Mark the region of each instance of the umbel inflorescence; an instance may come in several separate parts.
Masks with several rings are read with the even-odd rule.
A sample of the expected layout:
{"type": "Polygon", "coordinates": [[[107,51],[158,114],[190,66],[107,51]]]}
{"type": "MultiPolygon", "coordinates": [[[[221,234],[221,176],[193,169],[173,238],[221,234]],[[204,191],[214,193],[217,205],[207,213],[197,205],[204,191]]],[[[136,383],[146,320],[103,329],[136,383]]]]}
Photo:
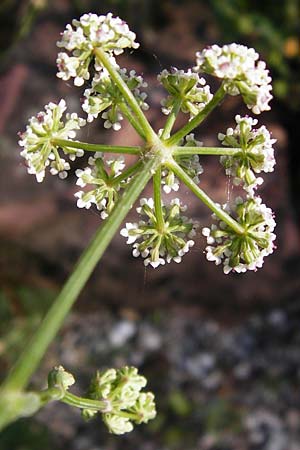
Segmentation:
{"type": "Polygon", "coordinates": [[[50,371],[48,377],[48,388],[38,393],[37,394],[39,403],[43,404],[53,401],[61,401],[67,404],[81,409],[83,418],[88,420],[97,416],[101,415],[104,422],[110,432],[119,435],[132,431],[135,424],[139,424],[146,423],[157,415],[154,402],[154,395],[150,392],[144,392],[143,389],[147,383],[146,378],[140,375],[135,367],[124,367],[117,369],[109,369],[102,371],[97,371],[91,382],[86,397],[79,397],[71,393],[69,389],[75,382],[73,375],[65,370],[62,366],[57,366],[50,371]]]}
{"type": "Polygon", "coordinates": [[[146,89],[147,85],[141,76],[118,66],[117,57],[126,49],[138,49],[136,37],[125,22],[109,13],[105,15],[85,14],[66,28],[58,45],[60,49],[57,60],[59,78],[66,81],[73,79],[75,86],[81,87],[88,81],[88,87],[81,93],[84,118],[80,118],[74,113],[65,114],[66,105],[64,100],[46,105],[45,110],[30,119],[25,132],[20,133],[20,145],[30,173],[35,175],[38,182],[43,181],[48,167],[51,174],[65,178],[75,158],[94,152],[88,159],[88,165],[76,170],[78,191],[75,195],[79,208],[96,207],[101,213],[101,219],[106,220],[118,206],[120,197],[138,193],[134,184],[141,171],[146,170],[137,189],[141,192],[149,179],[153,179],[153,198],[141,198],[136,222],[126,224],[121,233],[133,247],[133,256],[144,258],[144,264],[155,267],[174,261],[178,264],[194,243],[193,238],[200,224],[188,217],[185,206],[177,199],[168,201],[167,194],[178,191],[182,182],[213,212],[214,224],[203,228],[202,233],[207,239],[206,255],[208,260],[223,265],[225,273],[256,270],[262,266],[264,257],[274,251],[274,215],[257,194],[257,190],[263,182],[262,173],[273,171],[275,163],[273,146],[275,142],[264,125],[258,126],[257,118],[236,116],[231,128],[219,133],[220,147],[206,147],[191,133],[227,95],[240,95],[249,110],[257,115],[270,109],[271,91],[271,79],[265,63],[261,61],[255,50],[235,43],[221,47],[214,45],[197,53],[195,66],[185,71],[174,68],[160,72],[158,79],[168,93],[162,101],[162,111],[167,117],[164,128],[155,133],[142,111],[148,109],[146,89]],[[203,172],[200,155],[218,155],[226,175],[231,177],[238,190],[238,197],[229,204],[219,206],[198,186],[203,172]],[[118,131],[127,119],[144,142],[140,146],[112,146],[75,141],[76,134],[85,124],[99,118],[103,120],[104,127],[118,131]],[[187,122],[177,133],[172,132],[178,113],[187,115],[187,122]],[[216,92],[212,93],[204,74],[218,78],[220,86],[216,92]],[[130,166],[126,165],[124,154],[136,155],[136,162],[130,166]]]}

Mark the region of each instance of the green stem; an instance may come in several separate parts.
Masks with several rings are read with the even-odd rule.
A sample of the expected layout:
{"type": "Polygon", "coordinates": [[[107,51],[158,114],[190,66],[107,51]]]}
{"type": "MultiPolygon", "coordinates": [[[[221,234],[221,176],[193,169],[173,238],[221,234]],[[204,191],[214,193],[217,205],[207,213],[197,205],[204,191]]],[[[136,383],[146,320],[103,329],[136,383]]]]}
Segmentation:
{"type": "Polygon", "coordinates": [[[191,120],[182,128],[176,133],[169,138],[165,143],[170,146],[175,145],[196,127],[204,120],[207,116],[221,101],[224,97],[226,93],[222,85],[220,87],[214,95],[210,102],[191,120]]]}
{"type": "Polygon", "coordinates": [[[111,184],[114,185],[118,184],[120,182],[136,173],[142,166],[143,164],[143,162],[139,160],[140,161],[138,161],[116,177],[112,179],[111,184]]]}
{"type": "Polygon", "coordinates": [[[121,111],[127,119],[132,126],[137,132],[144,141],[145,139],[145,135],[143,130],[140,126],[138,122],[135,118],[128,106],[124,103],[121,103],[118,105],[121,111]]]}
{"type": "Polygon", "coordinates": [[[96,400],[80,397],[70,393],[71,392],[66,392],[65,396],[64,396],[60,401],[69,405],[72,406],[83,409],[85,408],[90,409],[96,410],[101,412],[105,412],[108,410],[108,406],[109,406],[108,402],[104,400],[102,401],[96,400]]]}
{"type": "Polygon", "coordinates": [[[100,48],[95,48],[94,52],[97,58],[98,58],[109,73],[112,79],[119,89],[128,103],[130,107],[136,116],[140,125],[143,130],[146,139],[149,143],[156,142],[157,138],[155,133],[145,116],[132,92],[122,78],[114,66],[111,62],[109,56],[100,48]]]}
{"type": "MultiPolygon", "coordinates": [[[[80,258],[73,272],[65,284],[61,292],[49,310],[30,342],[26,347],[5,381],[1,389],[12,390],[20,390],[26,387],[32,374],[36,369],[48,347],[57,333],[70,309],[74,303],[98,262],[117,231],[126,215],[144,188],[150,178],[158,163],[156,158],[152,158],[145,163],[143,168],[136,176],[123,195],[108,218],[97,232],[92,240],[80,258]]],[[[1,411],[0,413],[0,424],[1,422],[1,411]]]]}
{"type": "Polygon", "coordinates": [[[180,146],[176,146],[172,148],[172,152],[173,156],[184,155],[191,155],[195,154],[208,155],[217,155],[221,156],[225,155],[227,156],[234,155],[237,153],[241,152],[242,150],[241,148],[237,148],[215,147],[190,147],[188,146],[184,147],[180,146]]]}
{"type": "Polygon", "coordinates": [[[162,208],[161,189],[161,167],[159,167],[156,171],[153,177],[154,200],[155,215],[156,217],[158,229],[162,231],[164,228],[164,220],[162,208]]]}
{"type": "Polygon", "coordinates": [[[174,161],[167,164],[173,171],[177,177],[181,179],[187,187],[189,187],[192,192],[207,206],[223,221],[234,230],[237,234],[244,234],[246,229],[241,225],[228,214],[209,197],[202,189],[197,186],[194,182],[178,164],[174,161]]]}
{"type": "Polygon", "coordinates": [[[53,144],[58,146],[63,147],[75,148],[93,152],[99,152],[120,153],[139,155],[143,148],[139,146],[114,146],[103,144],[93,144],[77,141],[68,140],[56,138],[53,138],[51,141],[53,144]]]}
{"type": "Polygon", "coordinates": [[[161,137],[162,140],[169,138],[174,124],[181,107],[182,101],[181,99],[176,99],[176,100],[165,124],[161,137]]]}

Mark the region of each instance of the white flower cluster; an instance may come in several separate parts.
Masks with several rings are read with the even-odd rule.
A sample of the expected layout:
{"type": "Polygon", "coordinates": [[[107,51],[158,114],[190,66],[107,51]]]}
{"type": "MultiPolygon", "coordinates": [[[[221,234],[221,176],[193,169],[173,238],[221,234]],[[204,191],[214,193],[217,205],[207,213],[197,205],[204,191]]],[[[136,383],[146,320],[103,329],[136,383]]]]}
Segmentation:
{"type": "Polygon", "coordinates": [[[158,79],[163,85],[170,95],[167,98],[162,100],[162,110],[164,114],[169,115],[176,101],[181,100],[181,109],[183,113],[188,113],[193,117],[205,107],[207,103],[211,100],[213,96],[210,91],[210,87],[206,83],[205,78],[200,78],[198,74],[194,73],[189,69],[188,71],[180,70],[176,68],[172,68],[171,71],[164,70],[158,75],[158,79]]]}
{"type": "Polygon", "coordinates": [[[89,66],[95,57],[95,70],[98,71],[102,69],[100,61],[98,61],[93,52],[95,48],[99,47],[108,53],[114,62],[113,54],[118,55],[122,53],[125,48],[138,48],[139,44],[135,42],[136,35],[131,31],[126,23],[118,17],[114,17],[110,12],[106,15],[91,14],[85,14],[78,20],[73,20],[72,25],[68,24],[62,35],[61,41],[57,42],[58,47],[66,49],[70,53],[62,52],[58,53],[57,64],[59,70],[57,76],[65,81],[73,77],[75,86],[82,86],[86,80],[90,80],[89,66]]]}
{"type": "MultiPolygon", "coordinates": [[[[112,128],[117,131],[122,127],[120,122],[123,118],[120,109],[120,105],[124,100],[122,95],[119,90],[113,82],[108,72],[104,68],[103,71],[96,73],[93,79],[91,89],[86,89],[84,93],[85,99],[82,106],[83,110],[88,114],[87,122],[92,122],[102,112],[102,118],[105,120],[104,125],[105,128],[112,128]]],[[[141,92],[141,89],[147,87],[147,83],[143,80],[142,76],[137,75],[135,71],[131,70],[127,75],[127,69],[119,69],[119,73],[135,97],[138,103],[142,109],[147,110],[149,107],[145,100],[147,96],[146,92],[141,92]]]]}
{"type": "Polygon", "coordinates": [[[75,130],[78,130],[87,123],[85,120],[78,117],[77,113],[66,114],[64,123],[62,117],[67,108],[63,99],[57,104],[51,102],[45,106],[45,111],[40,112],[35,116],[31,117],[27,126],[25,132],[19,133],[20,138],[19,145],[24,148],[20,155],[26,159],[28,167],[28,173],[35,175],[38,182],[42,182],[45,176],[45,168],[50,165],[50,173],[53,175],[59,174],[60,178],[66,178],[67,172],[70,168],[69,163],[59,155],[59,148],[61,148],[64,154],[67,154],[72,161],[77,157],[83,156],[83,150],[60,146],[55,144],[54,139],[71,139],[75,138],[76,134],[75,130]]]}
{"type": "Polygon", "coordinates": [[[272,139],[269,131],[263,126],[257,129],[253,128],[257,124],[258,120],[248,117],[242,117],[238,115],[235,118],[237,124],[235,128],[228,128],[225,134],[219,133],[218,137],[224,146],[239,148],[242,150],[231,156],[221,156],[220,160],[226,170],[226,174],[234,177],[234,183],[238,185],[242,184],[244,189],[253,197],[254,191],[257,186],[262,184],[263,180],[261,177],[256,178],[254,173],[269,172],[273,171],[276,162],[274,156],[274,150],[273,145],[277,139],[272,139]]]}
{"type": "Polygon", "coordinates": [[[143,256],[145,266],[150,265],[155,268],[166,263],[173,261],[179,263],[184,256],[194,244],[194,240],[188,239],[194,236],[197,225],[194,221],[182,215],[187,207],[181,205],[179,199],[172,200],[169,206],[163,206],[164,225],[163,230],[159,229],[154,208],[154,202],[152,198],[148,199],[144,198],[140,200],[140,205],[137,209],[138,214],[142,217],[138,223],[126,223],[126,227],[121,230],[120,234],[127,238],[127,244],[133,244],[133,257],[143,256]]]}
{"type": "Polygon", "coordinates": [[[263,111],[270,110],[269,102],[272,98],[271,92],[272,88],[271,84],[271,78],[264,62],[258,61],[259,55],[253,48],[247,48],[246,46],[233,43],[222,47],[215,45],[196,53],[196,65],[195,70],[213,75],[224,80],[224,89],[231,95],[236,95],[241,94],[248,108],[252,110],[255,114],[259,114],[263,111]]]}
{"type": "Polygon", "coordinates": [[[83,188],[89,185],[94,185],[93,189],[85,191],[81,190],[75,193],[75,197],[77,197],[77,206],[80,208],[84,208],[89,209],[94,203],[101,213],[100,215],[102,219],[107,218],[119,197],[119,191],[122,185],[124,185],[125,181],[119,182],[116,179],[121,173],[125,166],[124,159],[123,157],[113,158],[105,161],[110,171],[109,175],[105,169],[103,157],[101,153],[96,153],[94,157],[90,157],[89,160],[90,167],[88,167],[83,170],[79,169],[75,171],[78,178],[76,184],[83,188]]]}
{"type": "MultiPolygon", "coordinates": [[[[179,166],[183,168],[196,184],[200,184],[200,180],[199,176],[203,173],[203,168],[200,162],[199,155],[193,154],[195,155],[187,155],[175,156],[174,158],[179,166]]],[[[164,192],[168,194],[172,191],[178,192],[180,184],[173,171],[168,168],[164,168],[162,171],[162,184],[164,192]]],[[[201,146],[204,144],[201,142],[196,140],[193,133],[191,133],[185,137],[185,141],[184,146],[192,146],[194,147],[201,146]]]]}
{"type": "MultiPolygon", "coordinates": [[[[272,210],[262,203],[261,198],[257,197],[244,200],[239,197],[235,200],[234,211],[237,221],[244,227],[245,231],[243,234],[239,234],[226,224],[218,219],[213,215],[214,219],[218,221],[218,224],[214,224],[209,228],[203,228],[202,233],[207,239],[206,255],[208,260],[215,262],[216,266],[223,262],[223,268],[225,275],[232,271],[239,273],[249,270],[255,271],[263,266],[264,258],[273,252],[276,237],[273,232],[276,224],[272,210]]],[[[225,204],[224,209],[227,209],[225,204]]]]}

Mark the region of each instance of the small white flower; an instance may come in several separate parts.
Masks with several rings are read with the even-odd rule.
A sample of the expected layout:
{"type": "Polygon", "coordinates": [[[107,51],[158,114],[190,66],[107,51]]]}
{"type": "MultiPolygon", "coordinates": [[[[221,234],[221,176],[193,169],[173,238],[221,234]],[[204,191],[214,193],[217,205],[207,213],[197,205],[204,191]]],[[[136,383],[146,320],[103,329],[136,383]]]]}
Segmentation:
{"type": "MultiPolygon", "coordinates": [[[[57,77],[62,79],[63,80],[69,80],[72,76],[73,78],[77,77],[77,71],[79,66],[79,62],[77,58],[75,57],[70,57],[67,53],[59,52],[58,55],[57,60],[57,64],[59,71],[57,74],[57,77]]],[[[82,79],[84,83],[84,78],[82,78],[82,79]]]]}
{"type": "Polygon", "coordinates": [[[194,244],[193,239],[186,239],[194,236],[198,224],[181,214],[187,209],[180,203],[179,199],[173,199],[169,206],[163,206],[164,227],[163,230],[159,229],[155,215],[154,202],[152,198],[147,199],[143,198],[140,201],[140,205],[137,209],[138,214],[142,217],[138,223],[126,223],[126,227],[121,230],[120,234],[127,238],[127,244],[133,244],[133,249],[132,253],[134,257],[142,256],[144,259],[144,266],[150,265],[154,268],[172,261],[177,263],[181,262],[182,257],[187,253],[194,244]]]}
{"type": "Polygon", "coordinates": [[[126,243],[129,244],[133,244],[136,240],[138,236],[138,224],[136,223],[126,223],[126,228],[123,228],[120,232],[120,233],[123,237],[127,237],[127,239],[126,243]]]}
{"type": "Polygon", "coordinates": [[[78,117],[76,113],[66,114],[64,123],[62,117],[66,110],[66,104],[64,100],[60,100],[59,104],[51,103],[45,106],[45,111],[40,112],[35,116],[30,119],[25,131],[19,134],[20,138],[19,144],[23,149],[20,155],[26,159],[28,167],[28,173],[35,175],[38,182],[43,181],[45,174],[45,168],[50,165],[50,173],[54,175],[59,174],[60,178],[65,178],[70,167],[70,164],[58,154],[60,149],[73,160],[78,154],[82,156],[82,150],[75,149],[66,146],[62,147],[53,143],[53,139],[59,139],[72,140],[76,135],[75,130],[78,130],[87,123],[82,119],[78,117]]]}
{"type": "Polygon", "coordinates": [[[93,202],[94,204],[95,199],[94,195],[86,196],[85,195],[84,191],[79,191],[75,193],[74,196],[78,198],[77,203],[77,207],[80,208],[84,208],[89,209],[92,205],[93,202]]]}
{"type": "Polygon", "coordinates": [[[106,163],[109,167],[111,171],[112,173],[113,171],[114,176],[117,176],[121,174],[125,167],[125,161],[123,156],[118,156],[120,157],[109,158],[111,159],[106,159],[106,163]]]}

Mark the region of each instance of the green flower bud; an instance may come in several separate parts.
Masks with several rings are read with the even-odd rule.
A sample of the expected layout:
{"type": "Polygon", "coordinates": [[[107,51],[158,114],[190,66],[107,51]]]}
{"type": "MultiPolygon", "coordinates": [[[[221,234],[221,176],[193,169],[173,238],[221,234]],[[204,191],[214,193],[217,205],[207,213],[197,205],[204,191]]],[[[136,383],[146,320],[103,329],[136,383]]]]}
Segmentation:
{"type": "Polygon", "coordinates": [[[53,388],[57,389],[57,394],[58,392],[59,399],[64,397],[65,394],[69,387],[73,385],[75,382],[75,380],[72,374],[64,370],[63,366],[57,366],[52,369],[49,373],[48,378],[48,389],[53,389],[53,388]]]}

